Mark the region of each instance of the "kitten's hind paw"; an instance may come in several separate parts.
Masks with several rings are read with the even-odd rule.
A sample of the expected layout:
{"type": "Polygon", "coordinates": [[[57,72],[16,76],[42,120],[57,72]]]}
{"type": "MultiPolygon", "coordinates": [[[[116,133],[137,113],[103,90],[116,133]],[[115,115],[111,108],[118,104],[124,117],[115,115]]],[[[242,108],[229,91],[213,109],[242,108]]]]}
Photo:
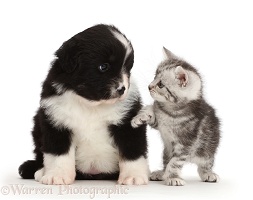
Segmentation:
{"type": "Polygon", "coordinates": [[[201,174],[201,176],[200,176],[202,181],[207,182],[214,182],[212,183],[216,182],[219,182],[219,176],[216,174],[212,172],[208,172],[208,173],[201,174]]]}
{"type": "Polygon", "coordinates": [[[162,181],[163,179],[164,171],[160,170],[152,172],[150,176],[150,180],[157,181],[162,181]]]}
{"type": "Polygon", "coordinates": [[[165,184],[169,186],[184,186],[186,184],[184,180],[178,177],[179,178],[166,178],[165,180],[165,184]]]}

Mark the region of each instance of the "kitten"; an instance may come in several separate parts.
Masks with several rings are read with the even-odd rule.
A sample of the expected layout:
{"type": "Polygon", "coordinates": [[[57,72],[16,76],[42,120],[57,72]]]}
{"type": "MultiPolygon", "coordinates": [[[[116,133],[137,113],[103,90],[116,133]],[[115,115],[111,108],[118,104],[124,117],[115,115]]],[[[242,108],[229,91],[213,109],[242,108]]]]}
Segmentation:
{"type": "Polygon", "coordinates": [[[155,101],[153,105],[143,108],[131,123],[134,128],[146,123],[152,127],[159,130],[164,143],[163,159],[164,169],[151,173],[151,180],[164,180],[167,185],[180,186],[185,185],[185,181],[180,177],[180,173],[183,166],[186,162],[196,163],[198,167],[198,172],[202,181],[209,182],[218,182],[219,176],[212,171],[215,154],[220,140],[219,120],[216,116],[215,111],[211,106],[207,104],[202,95],[202,83],[200,75],[190,64],[179,58],[164,47],[164,52],[166,56],[166,60],[161,63],[157,68],[155,77],[153,81],[149,86],[150,94],[155,101]]]}

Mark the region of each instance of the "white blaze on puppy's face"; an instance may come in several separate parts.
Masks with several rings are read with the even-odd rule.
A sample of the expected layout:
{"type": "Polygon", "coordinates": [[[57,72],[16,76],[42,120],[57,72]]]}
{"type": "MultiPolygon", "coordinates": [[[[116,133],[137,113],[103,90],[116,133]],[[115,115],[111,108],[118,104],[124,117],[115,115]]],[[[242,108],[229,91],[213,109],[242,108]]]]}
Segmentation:
{"type": "Polygon", "coordinates": [[[132,51],[132,46],[131,46],[129,41],[121,34],[116,31],[111,30],[111,31],[115,38],[119,40],[122,44],[126,50],[126,52],[123,65],[124,65],[127,58],[132,51]]]}

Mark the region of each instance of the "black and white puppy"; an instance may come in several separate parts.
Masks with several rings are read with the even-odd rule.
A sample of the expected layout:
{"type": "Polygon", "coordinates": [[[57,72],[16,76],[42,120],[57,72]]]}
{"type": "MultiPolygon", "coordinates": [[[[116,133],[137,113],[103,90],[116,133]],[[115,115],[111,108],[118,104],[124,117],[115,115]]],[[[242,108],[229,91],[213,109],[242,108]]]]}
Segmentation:
{"type": "Polygon", "coordinates": [[[118,179],[118,184],[147,184],[149,171],[146,158],[147,150],[146,129],[145,125],[133,130],[131,126],[131,120],[141,108],[141,102],[140,95],[136,86],[130,79],[130,72],[134,62],[134,55],[133,48],[129,40],[116,27],[100,24],[87,29],[79,33],[64,43],[55,53],[56,57],[43,84],[41,95],[40,107],[34,118],[34,127],[32,133],[35,147],[34,151],[36,158],[25,162],[19,167],[19,173],[22,178],[36,180],[44,184],[71,184],[75,179],[118,179]]]}

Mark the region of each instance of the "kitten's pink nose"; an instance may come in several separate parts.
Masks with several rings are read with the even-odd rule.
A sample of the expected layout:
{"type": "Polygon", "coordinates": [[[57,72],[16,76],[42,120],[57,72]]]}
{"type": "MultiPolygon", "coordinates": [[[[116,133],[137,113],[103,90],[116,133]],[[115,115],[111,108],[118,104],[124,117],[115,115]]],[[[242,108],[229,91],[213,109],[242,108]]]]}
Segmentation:
{"type": "Polygon", "coordinates": [[[154,86],[150,84],[148,87],[149,90],[151,90],[155,87],[154,86]]]}

